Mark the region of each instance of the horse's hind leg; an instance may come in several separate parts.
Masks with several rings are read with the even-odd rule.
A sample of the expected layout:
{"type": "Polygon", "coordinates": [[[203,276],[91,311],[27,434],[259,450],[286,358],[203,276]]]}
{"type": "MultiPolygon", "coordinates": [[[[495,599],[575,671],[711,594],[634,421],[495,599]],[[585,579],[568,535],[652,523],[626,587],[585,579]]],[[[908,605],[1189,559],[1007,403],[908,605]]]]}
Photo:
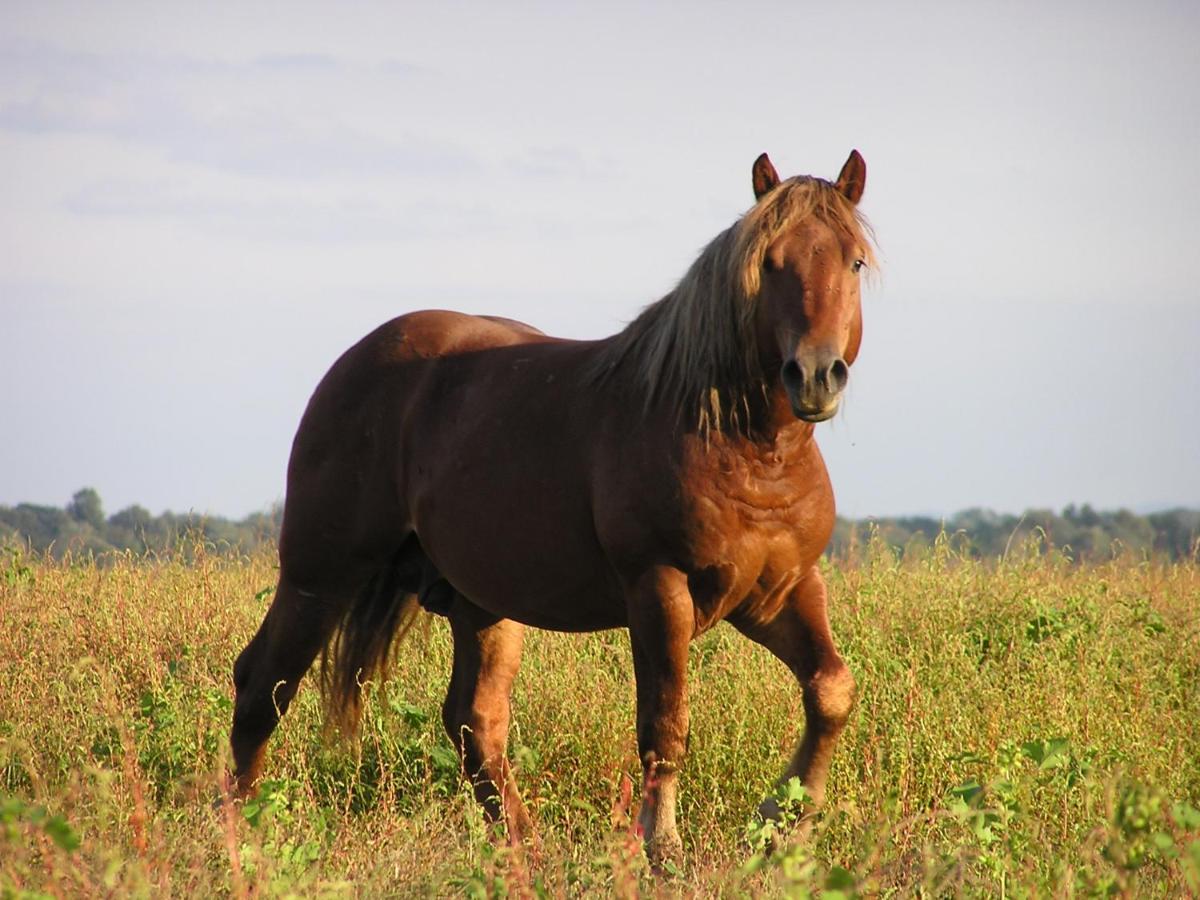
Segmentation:
{"type": "MultiPolygon", "coordinates": [[[[748,637],[764,646],[789,667],[801,684],[806,721],[803,735],[779,783],[797,776],[805,787],[813,808],[820,806],[824,800],[826,781],[836,742],[846,723],[854,701],[855,683],[852,675],[835,648],[828,622],[825,583],[816,567],[791,592],[782,608],[772,619],[763,620],[750,614],[736,614],[728,620],[748,637]]],[[[764,819],[780,819],[781,811],[777,801],[769,797],[758,809],[764,819]]]]}
{"type": "Polygon", "coordinates": [[[510,841],[517,844],[533,836],[532,822],[519,794],[506,754],[510,715],[511,688],[518,670],[523,640],[523,625],[508,619],[500,619],[475,606],[460,595],[455,595],[449,614],[454,643],[454,660],[451,681],[443,709],[443,722],[447,732],[462,756],[467,776],[471,779],[476,797],[492,821],[505,821],[510,841]]]}
{"type": "Polygon", "coordinates": [[[249,795],[260,775],[267,741],[295,695],[301,679],[328,640],[341,616],[346,601],[324,593],[318,594],[303,591],[285,577],[281,576],[272,605],[254,637],[239,656],[234,667],[236,700],[230,741],[235,764],[233,791],[238,798],[249,795]]]}

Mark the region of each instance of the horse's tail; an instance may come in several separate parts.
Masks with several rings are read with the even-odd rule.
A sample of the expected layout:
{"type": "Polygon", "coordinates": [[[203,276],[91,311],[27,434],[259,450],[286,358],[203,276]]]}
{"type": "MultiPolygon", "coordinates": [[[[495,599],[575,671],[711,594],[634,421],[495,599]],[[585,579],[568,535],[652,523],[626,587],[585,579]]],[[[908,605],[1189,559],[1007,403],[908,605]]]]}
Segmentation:
{"type": "Polygon", "coordinates": [[[322,652],[319,681],[327,722],[348,736],[357,733],[361,717],[364,684],[377,676],[381,683],[387,679],[392,649],[411,627],[419,611],[418,598],[400,554],[371,579],[349,605],[333,636],[322,652]]]}

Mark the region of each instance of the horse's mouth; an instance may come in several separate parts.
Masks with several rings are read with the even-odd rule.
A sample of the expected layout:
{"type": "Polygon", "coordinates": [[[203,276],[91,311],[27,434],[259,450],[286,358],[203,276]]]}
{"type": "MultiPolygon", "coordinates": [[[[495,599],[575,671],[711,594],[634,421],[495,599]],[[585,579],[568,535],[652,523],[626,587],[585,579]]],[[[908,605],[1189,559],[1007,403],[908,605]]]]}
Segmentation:
{"type": "Polygon", "coordinates": [[[825,421],[833,417],[837,412],[839,408],[839,401],[836,399],[825,407],[817,408],[806,408],[793,404],[792,411],[797,418],[808,423],[817,423],[825,421]]]}

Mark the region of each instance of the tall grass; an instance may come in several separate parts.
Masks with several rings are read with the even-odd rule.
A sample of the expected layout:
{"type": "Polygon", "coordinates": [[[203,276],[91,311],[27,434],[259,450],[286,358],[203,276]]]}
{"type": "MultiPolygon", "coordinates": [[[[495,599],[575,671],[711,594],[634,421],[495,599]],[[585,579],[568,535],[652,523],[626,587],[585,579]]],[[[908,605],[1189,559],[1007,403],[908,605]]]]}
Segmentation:
{"type": "Polygon", "coordinates": [[[338,742],[322,728],[314,689],[304,687],[275,737],[261,794],[243,807],[217,803],[231,711],[230,667],[268,607],[275,576],[273,560],[198,552],[192,563],[127,557],[106,566],[5,556],[0,564],[0,896],[188,895],[379,896],[422,894],[778,894],[1156,895],[1200,892],[1200,568],[1125,559],[1085,568],[1031,550],[994,565],[959,558],[942,542],[928,553],[899,560],[880,547],[828,570],[834,631],[860,685],[859,701],[834,762],[827,807],[810,840],[769,857],[753,852],[752,811],[784,764],[804,722],[797,686],[773,658],[723,625],[695,641],[691,655],[692,736],[680,788],[680,820],[688,861],[674,878],[651,879],[631,832],[628,781],[637,774],[632,666],[625,632],[577,636],[530,632],[515,692],[511,751],[544,847],[539,861],[494,841],[460,778],[459,763],[441,729],[439,709],[451,665],[445,621],[430,617],[401,646],[391,688],[368,697],[361,742],[338,742]]]}

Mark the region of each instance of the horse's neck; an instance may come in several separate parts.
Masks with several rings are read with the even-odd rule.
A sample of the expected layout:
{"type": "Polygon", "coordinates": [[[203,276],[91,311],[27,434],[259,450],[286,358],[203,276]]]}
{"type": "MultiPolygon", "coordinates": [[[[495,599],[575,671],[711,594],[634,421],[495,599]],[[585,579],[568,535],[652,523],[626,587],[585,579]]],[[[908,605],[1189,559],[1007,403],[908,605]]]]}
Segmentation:
{"type": "Polygon", "coordinates": [[[784,391],[780,388],[770,392],[765,405],[755,413],[753,421],[740,424],[744,427],[731,426],[729,422],[720,430],[706,428],[702,426],[698,429],[700,437],[707,446],[720,448],[737,454],[779,461],[807,457],[815,445],[813,441],[814,425],[799,420],[794,416],[784,391]]]}
{"type": "Polygon", "coordinates": [[[776,384],[768,390],[764,403],[755,411],[753,420],[745,431],[745,438],[754,444],[772,450],[802,451],[812,439],[814,426],[797,419],[792,411],[790,402],[781,384],[776,384]]]}

